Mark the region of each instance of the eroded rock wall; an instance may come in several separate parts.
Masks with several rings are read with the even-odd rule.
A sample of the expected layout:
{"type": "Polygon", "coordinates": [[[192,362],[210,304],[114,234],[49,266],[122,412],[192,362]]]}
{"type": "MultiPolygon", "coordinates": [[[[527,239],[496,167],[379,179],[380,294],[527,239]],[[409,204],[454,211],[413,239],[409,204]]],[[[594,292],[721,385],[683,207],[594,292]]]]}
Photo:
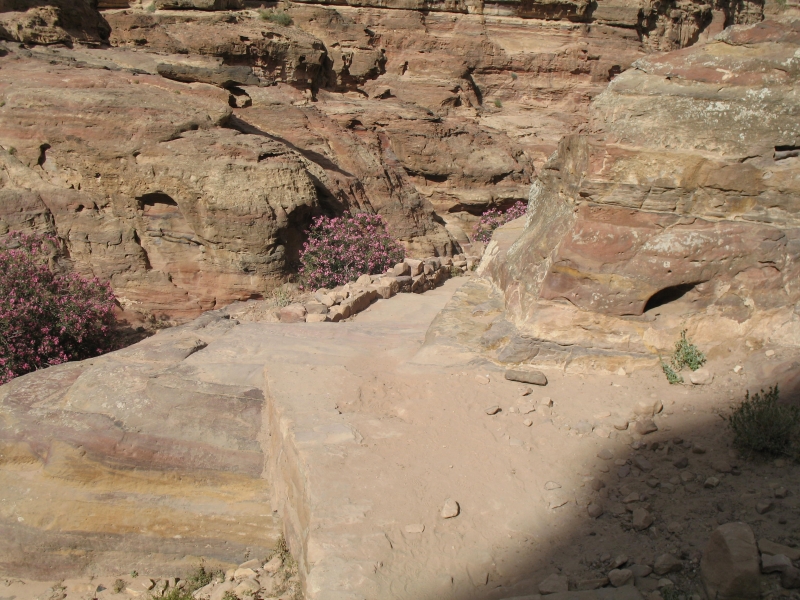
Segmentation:
{"type": "Polygon", "coordinates": [[[8,150],[2,193],[16,198],[2,207],[0,229],[41,229],[59,234],[77,270],[110,279],[126,311],[185,319],[235,300],[262,296],[296,269],[303,233],[313,215],[357,209],[381,214],[412,256],[444,255],[470,248],[473,227],[482,211],[526,199],[530,180],[556,148],[562,136],[585,125],[589,102],[617,75],[648,51],[694,44],[727,23],[760,19],[760,4],[687,5],[620,3],[493,4],[449,3],[321,6],[306,2],[284,7],[293,24],[285,26],[270,21],[268,12],[220,2],[165,2],[97,14],[90,3],[70,5],[21,1],[2,4],[0,16],[41,9],[67,11],[52,23],[41,21],[52,38],[18,34],[0,36],[29,44],[64,43],[73,47],[10,46],[0,78],[0,144],[8,150]],[[93,13],[81,33],[72,26],[83,10],[93,13]],[[80,44],[107,40],[112,47],[96,50],[80,44]]]}
{"type": "Polygon", "coordinates": [[[610,351],[619,363],[670,351],[682,328],[688,328],[691,336],[712,351],[725,352],[731,344],[800,344],[798,258],[800,254],[800,104],[798,96],[800,26],[797,21],[766,21],[757,25],[731,28],[706,45],[639,60],[632,69],[620,76],[592,103],[590,129],[584,134],[565,137],[532,186],[526,227],[500,232],[481,268],[504,290],[512,319],[528,333],[567,352],[570,345],[597,351],[594,357],[582,358],[583,367],[610,351]]]}

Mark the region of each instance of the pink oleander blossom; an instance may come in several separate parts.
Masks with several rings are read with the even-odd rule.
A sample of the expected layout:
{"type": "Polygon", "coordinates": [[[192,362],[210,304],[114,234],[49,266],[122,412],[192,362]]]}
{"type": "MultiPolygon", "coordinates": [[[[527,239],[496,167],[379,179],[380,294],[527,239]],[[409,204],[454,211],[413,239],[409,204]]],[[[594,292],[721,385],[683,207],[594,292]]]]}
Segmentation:
{"type": "Polygon", "coordinates": [[[112,332],[114,317],[115,298],[108,283],[95,278],[85,278],[76,273],[55,273],[49,266],[49,260],[58,251],[58,241],[52,236],[34,235],[12,232],[5,240],[5,249],[0,248],[0,384],[31,371],[72,360],[88,358],[113,349],[112,332]]]}
{"type": "Polygon", "coordinates": [[[380,274],[404,259],[404,250],[387,232],[386,225],[381,216],[362,213],[344,213],[341,217],[331,218],[322,216],[315,219],[309,232],[309,238],[303,248],[300,273],[305,285],[313,288],[332,287],[357,279],[362,274],[380,274]]]}
{"type": "Polygon", "coordinates": [[[492,235],[495,229],[509,222],[525,215],[527,210],[527,203],[519,201],[505,211],[497,209],[492,209],[484,213],[475,228],[473,236],[476,241],[487,243],[491,240],[492,235]]]}

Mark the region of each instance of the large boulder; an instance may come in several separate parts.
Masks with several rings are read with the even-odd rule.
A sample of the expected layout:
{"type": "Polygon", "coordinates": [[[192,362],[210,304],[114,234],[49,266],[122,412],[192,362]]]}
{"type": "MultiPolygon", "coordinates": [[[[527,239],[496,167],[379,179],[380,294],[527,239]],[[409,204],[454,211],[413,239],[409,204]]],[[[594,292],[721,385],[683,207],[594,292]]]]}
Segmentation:
{"type": "Polygon", "coordinates": [[[701,562],[702,581],[709,598],[720,600],[753,600],[761,597],[759,580],[760,570],[758,549],[752,529],[746,523],[736,522],[720,526],[713,532],[705,549],[701,562]]]}
{"type": "Polygon", "coordinates": [[[682,327],[706,348],[740,342],[743,338],[792,345],[800,345],[800,320],[792,308],[800,298],[800,202],[800,163],[796,156],[800,141],[800,105],[797,92],[800,68],[793,58],[800,47],[800,24],[772,22],[746,27],[732,27],[706,45],[641,60],[615,80],[591,105],[591,127],[587,133],[565,137],[531,188],[527,220],[499,231],[480,269],[505,291],[509,314],[524,331],[544,344],[575,345],[593,350],[576,368],[599,363],[641,362],[659,352],[669,352],[682,327]]]}
{"type": "Polygon", "coordinates": [[[111,28],[97,10],[96,2],[89,0],[0,0],[0,40],[7,40],[30,44],[71,44],[75,42],[98,44],[107,42],[111,28]]]}
{"type": "Polygon", "coordinates": [[[208,313],[188,325],[171,329],[126,349],[97,358],[56,366],[19,377],[0,387],[0,484],[6,509],[0,515],[0,569],[5,575],[43,580],[76,577],[91,572],[143,572],[186,576],[197,567],[196,557],[206,556],[206,568],[225,568],[238,563],[247,552],[266,557],[281,533],[269,507],[270,483],[261,477],[266,457],[259,442],[264,401],[260,370],[219,364],[220,356],[204,359],[204,349],[236,328],[236,321],[208,313]]]}

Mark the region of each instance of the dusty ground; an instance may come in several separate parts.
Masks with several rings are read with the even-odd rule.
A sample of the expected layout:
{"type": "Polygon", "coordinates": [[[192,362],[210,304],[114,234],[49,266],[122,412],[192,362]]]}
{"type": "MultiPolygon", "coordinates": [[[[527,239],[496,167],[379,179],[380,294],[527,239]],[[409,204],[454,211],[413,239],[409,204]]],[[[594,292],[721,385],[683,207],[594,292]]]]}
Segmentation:
{"type": "MultiPolygon", "coordinates": [[[[675,572],[636,577],[636,587],[644,597],[668,585],[686,595],[701,593],[698,562],[711,530],[733,520],[749,523],[759,538],[794,546],[800,541],[800,467],[783,460],[763,462],[746,459],[734,451],[724,417],[746,394],[780,381],[786,397],[796,393],[797,357],[780,348],[732,348],[728,356],[710,360],[713,384],[669,386],[659,369],[623,375],[605,373],[576,375],[549,369],[545,388],[505,381],[504,370],[479,351],[478,338],[500,311],[485,285],[460,277],[424,295],[405,295],[379,302],[347,324],[243,324],[185,361],[197,365],[264,364],[268,390],[262,433],[271,432],[266,444],[284,449],[269,455],[290,484],[275,487],[298,562],[308,570],[308,597],[500,599],[536,594],[540,583],[555,572],[568,576],[572,588],[596,586],[615,566],[634,565],[641,576],[666,552],[676,557],[675,572]],[[652,419],[658,431],[636,434],[636,412],[659,403],[664,407],[652,419]],[[631,521],[635,509],[643,509],[654,518],[651,526],[637,531],[631,521]],[[448,499],[457,501],[459,515],[445,519],[440,512],[448,499]],[[602,506],[603,515],[593,519],[586,508],[591,503],[602,506]],[[445,304],[448,309],[428,327],[445,304]]],[[[52,590],[53,582],[0,581],[0,599],[93,598],[95,582],[113,582],[121,573],[100,579],[63,582],[65,590],[52,590]]],[[[765,597],[800,597],[797,592],[780,591],[777,576],[763,576],[765,597]]]]}

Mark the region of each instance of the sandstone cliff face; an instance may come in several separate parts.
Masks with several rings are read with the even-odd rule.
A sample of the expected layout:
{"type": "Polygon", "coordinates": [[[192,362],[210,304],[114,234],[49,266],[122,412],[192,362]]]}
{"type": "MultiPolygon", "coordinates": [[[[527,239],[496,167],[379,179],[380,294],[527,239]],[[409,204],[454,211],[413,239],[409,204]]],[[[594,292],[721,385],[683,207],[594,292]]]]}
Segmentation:
{"type": "Polygon", "coordinates": [[[297,249],[299,231],[318,198],[302,159],[279,142],[219,127],[230,115],[227,92],[205,84],[181,85],[159,77],[90,69],[77,70],[36,60],[18,60],[0,71],[0,93],[5,97],[3,144],[15,154],[2,153],[0,223],[3,229],[35,229],[52,232],[64,240],[75,269],[110,280],[125,307],[184,317],[263,291],[270,277],[275,281],[284,273],[286,247],[297,249]]]}
{"type": "Polygon", "coordinates": [[[482,267],[505,292],[509,312],[522,328],[549,345],[593,350],[576,363],[585,366],[610,350],[623,363],[668,350],[682,327],[701,342],[723,351],[731,344],[800,344],[800,316],[795,309],[800,298],[798,257],[800,250],[800,157],[800,104],[798,94],[800,31],[797,21],[731,28],[706,45],[639,60],[631,70],[618,77],[592,104],[590,129],[585,134],[566,137],[532,186],[527,223],[518,239],[519,223],[499,235],[482,267]]]}
{"type": "Polygon", "coordinates": [[[693,6],[565,3],[540,5],[448,3],[324,7],[302,2],[288,9],[294,25],[278,26],[234,2],[156,2],[154,12],[137,9],[105,11],[103,20],[88,4],[35,3],[21,0],[0,5],[0,20],[38,10],[61,11],[56,21],[40,21],[42,30],[5,28],[0,37],[32,44],[71,43],[73,48],[12,48],[0,76],[0,145],[16,153],[4,158],[3,193],[16,199],[0,208],[0,229],[37,228],[57,232],[77,270],[110,279],[125,309],[183,319],[234,300],[261,296],[295,268],[304,229],[314,214],[358,210],[380,213],[412,255],[448,254],[470,244],[473,225],[483,210],[525,199],[531,178],[556,148],[562,136],[586,123],[588,104],[614,77],[647,51],[688,45],[729,23],[760,19],[760,4],[745,3],[693,6]],[[113,47],[97,51],[78,44],[107,39],[113,47]]]}

